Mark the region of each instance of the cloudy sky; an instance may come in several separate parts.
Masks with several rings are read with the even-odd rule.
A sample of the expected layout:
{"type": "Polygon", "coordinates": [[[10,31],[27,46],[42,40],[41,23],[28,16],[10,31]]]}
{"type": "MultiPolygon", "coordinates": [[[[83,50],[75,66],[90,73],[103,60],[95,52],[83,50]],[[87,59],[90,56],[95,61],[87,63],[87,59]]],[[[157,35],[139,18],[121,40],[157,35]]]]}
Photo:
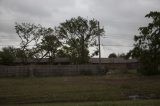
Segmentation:
{"type": "Polygon", "coordinates": [[[14,27],[15,22],[21,23],[22,22],[28,22],[37,24],[41,24],[42,26],[51,27],[57,26],[59,23],[63,22],[67,19],[74,17],[81,16],[85,18],[90,19],[94,18],[100,21],[100,25],[105,27],[105,38],[101,38],[102,42],[102,57],[106,57],[109,54],[113,52],[117,53],[125,53],[130,50],[133,43],[133,36],[138,33],[138,27],[147,25],[149,20],[145,19],[144,16],[151,11],[160,11],[160,0],[0,0],[0,48],[9,45],[19,45],[19,39],[15,32],[14,27]]]}

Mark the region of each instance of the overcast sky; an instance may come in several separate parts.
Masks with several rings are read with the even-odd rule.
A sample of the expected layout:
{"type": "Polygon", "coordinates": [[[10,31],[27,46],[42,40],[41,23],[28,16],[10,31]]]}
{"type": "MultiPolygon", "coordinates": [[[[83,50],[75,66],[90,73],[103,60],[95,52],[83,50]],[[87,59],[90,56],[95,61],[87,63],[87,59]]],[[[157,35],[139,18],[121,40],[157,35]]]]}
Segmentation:
{"type": "Polygon", "coordinates": [[[102,42],[102,57],[106,57],[109,54],[113,52],[117,53],[125,53],[129,51],[132,47],[133,41],[133,36],[138,33],[138,27],[147,25],[148,21],[144,16],[151,11],[160,11],[160,0],[0,0],[0,45],[1,47],[9,45],[19,45],[19,39],[15,32],[14,27],[15,22],[21,23],[22,22],[28,22],[37,24],[41,24],[42,26],[51,27],[57,26],[59,23],[63,22],[67,19],[74,17],[81,16],[85,18],[90,19],[94,18],[100,21],[100,25],[105,27],[105,31],[106,38],[101,38],[102,42]],[[117,46],[122,45],[124,46],[117,46]]]}

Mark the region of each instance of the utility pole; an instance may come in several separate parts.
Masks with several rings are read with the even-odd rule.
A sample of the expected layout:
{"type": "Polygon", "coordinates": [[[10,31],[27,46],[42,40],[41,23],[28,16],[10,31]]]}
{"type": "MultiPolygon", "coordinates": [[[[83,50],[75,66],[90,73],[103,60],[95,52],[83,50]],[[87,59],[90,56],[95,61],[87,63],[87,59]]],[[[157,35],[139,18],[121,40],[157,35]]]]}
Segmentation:
{"type": "Polygon", "coordinates": [[[99,28],[100,30],[99,23],[98,21],[98,40],[99,52],[99,65],[101,65],[101,49],[100,45],[101,45],[100,39],[100,35],[99,28]]]}

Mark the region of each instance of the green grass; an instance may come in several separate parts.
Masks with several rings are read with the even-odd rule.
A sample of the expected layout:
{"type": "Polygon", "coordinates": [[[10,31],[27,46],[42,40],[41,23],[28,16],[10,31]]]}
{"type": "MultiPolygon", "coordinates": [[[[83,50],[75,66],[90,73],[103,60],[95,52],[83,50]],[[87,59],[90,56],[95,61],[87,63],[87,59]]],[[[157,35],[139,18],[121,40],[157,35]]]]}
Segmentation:
{"type": "Polygon", "coordinates": [[[120,101],[110,102],[112,101],[108,102],[95,102],[79,103],[51,103],[35,104],[30,104],[22,105],[24,104],[14,105],[11,106],[159,106],[160,102],[160,100],[138,100],[134,101],[120,101]]]}
{"type": "Polygon", "coordinates": [[[35,78],[6,78],[0,79],[0,104],[7,104],[28,103],[40,103],[69,102],[90,102],[95,101],[93,102],[104,101],[110,101],[129,100],[128,96],[131,95],[142,95],[146,97],[151,97],[152,99],[157,98],[159,97],[160,93],[160,77],[158,76],[151,77],[147,77],[131,75],[121,74],[123,75],[119,75],[97,76],[87,76],[65,77],[57,77],[35,78]]]}

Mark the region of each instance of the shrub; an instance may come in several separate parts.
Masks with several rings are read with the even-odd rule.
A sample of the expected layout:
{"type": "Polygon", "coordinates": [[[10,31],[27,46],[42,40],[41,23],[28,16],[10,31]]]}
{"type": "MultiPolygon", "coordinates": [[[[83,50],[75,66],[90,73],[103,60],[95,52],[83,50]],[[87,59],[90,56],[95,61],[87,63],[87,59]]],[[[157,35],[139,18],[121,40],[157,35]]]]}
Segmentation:
{"type": "Polygon", "coordinates": [[[93,72],[90,70],[80,70],[80,75],[93,75],[93,72]]]}
{"type": "Polygon", "coordinates": [[[137,69],[137,72],[143,75],[149,75],[147,76],[154,75],[160,74],[160,69],[159,69],[153,65],[149,64],[148,65],[144,65],[137,69]]]}

